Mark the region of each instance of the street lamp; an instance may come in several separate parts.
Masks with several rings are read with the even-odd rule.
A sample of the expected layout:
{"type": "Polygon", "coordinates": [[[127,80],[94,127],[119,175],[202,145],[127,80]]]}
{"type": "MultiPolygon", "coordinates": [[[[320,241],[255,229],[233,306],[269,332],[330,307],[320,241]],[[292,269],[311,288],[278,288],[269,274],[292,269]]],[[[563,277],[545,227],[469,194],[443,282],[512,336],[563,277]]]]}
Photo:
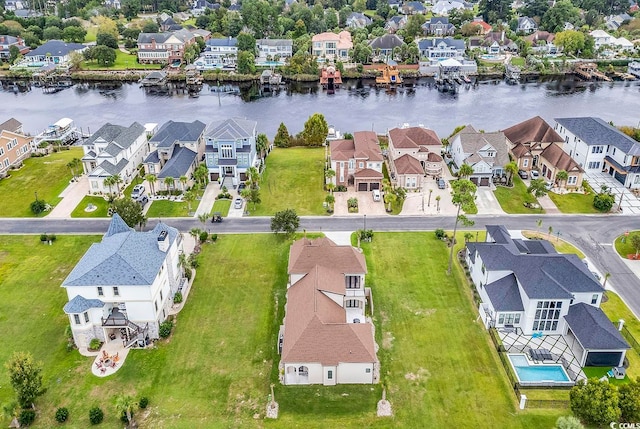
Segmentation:
{"type": "Polygon", "coordinates": [[[364,226],[363,225],[363,229],[365,232],[367,228],[366,227],[366,214],[362,215],[364,216],[363,222],[364,226]]]}

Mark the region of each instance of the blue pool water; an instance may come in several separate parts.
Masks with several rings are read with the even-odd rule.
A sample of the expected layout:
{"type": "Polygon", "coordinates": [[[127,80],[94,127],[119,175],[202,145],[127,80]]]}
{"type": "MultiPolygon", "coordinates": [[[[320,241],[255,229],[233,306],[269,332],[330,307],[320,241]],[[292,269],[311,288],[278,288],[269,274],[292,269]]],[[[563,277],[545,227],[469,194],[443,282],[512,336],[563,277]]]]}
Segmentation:
{"type": "Polygon", "coordinates": [[[530,364],[525,355],[518,354],[516,355],[508,355],[510,361],[515,370],[520,381],[525,382],[544,382],[548,381],[561,382],[569,382],[570,380],[564,369],[561,365],[554,364],[550,365],[544,364],[530,364]]]}

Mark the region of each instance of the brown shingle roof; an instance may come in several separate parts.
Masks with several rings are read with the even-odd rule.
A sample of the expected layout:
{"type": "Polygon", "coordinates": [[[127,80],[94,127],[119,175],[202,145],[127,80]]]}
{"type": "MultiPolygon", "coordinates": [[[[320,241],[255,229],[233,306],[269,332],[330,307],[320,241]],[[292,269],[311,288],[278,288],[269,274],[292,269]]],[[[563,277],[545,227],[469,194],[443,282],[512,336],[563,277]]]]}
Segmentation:
{"type": "Polygon", "coordinates": [[[11,132],[15,132],[21,128],[22,124],[22,123],[14,118],[10,118],[10,119],[0,124],[0,130],[6,130],[11,132]]]}
{"type": "Polygon", "coordinates": [[[526,144],[534,142],[541,143],[563,142],[564,141],[552,127],[539,116],[533,117],[506,129],[503,132],[510,142],[514,144],[521,143],[526,144]]]}
{"type": "Polygon", "coordinates": [[[332,161],[347,161],[354,157],[355,148],[353,140],[335,140],[330,142],[330,155],[332,161]]]}
{"type": "Polygon", "coordinates": [[[288,270],[289,274],[298,273],[308,273],[314,266],[318,265],[326,267],[330,267],[341,273],[366,273],[367,271],[364,255],[351,246],[338,246],[334,242],[327,238],[318,238],[313,240],[305,239],[298,240],[291,245],[290,252],[288,270]]]}
{"type": "Polygon", "coordinates": [[[425,174],[422,166],[418,160],[408,154],[405,154],[398,158],[393,161],[395,166],[396,172],[399,174],[425,174]]]}
{"type": "Polygon", "coordinates": [[[521,143],[517,143],[511,150],[511,151],[516,158],[520,158],[527,155],[532,156],[528,147],[521,143]]]}
{"type": "Polygon", "coordinates": [[[377,179],[383,178],[383,174],[375,170],[366,168],[355,172],[355,175],[354,173],[355,178],[379,178],[377,179]]]}
{"type": "Polygon", "coordinates": [[[382,161],[383,159],[379,144],[378,143],[378,138],[375,132],[371,131],[359,131],[353,133],[354,141],[355,153],[354,157],[360,159],[366,159],[370,161],[382,161]]]}
{"type": "Polygon", "coordinates": [[[439,162],[443,161],[443,158],[439,155],[434,152],[430,152],[427,157],[427,160],[430,162],[439,162]]]}
{"type": "Polygon", "coordinates": [[[432,130],[421,127],[412,127],[408,128],[396,128],[389,130],[389,136],[394,148],[418,148],[423,145],[430,146],[434,145],[441,146],[441,142],[436,133],[432,130]]]}
{"type": "Polygon", "coordinates": [[[572,159],[560,146],[555,144],[550,144],[541,154],[541,156],[546,159],[549,163],[558,169],[567,171],[568,172],[574,171],[581,172],[583,171],[575,160],[572,159]]]}

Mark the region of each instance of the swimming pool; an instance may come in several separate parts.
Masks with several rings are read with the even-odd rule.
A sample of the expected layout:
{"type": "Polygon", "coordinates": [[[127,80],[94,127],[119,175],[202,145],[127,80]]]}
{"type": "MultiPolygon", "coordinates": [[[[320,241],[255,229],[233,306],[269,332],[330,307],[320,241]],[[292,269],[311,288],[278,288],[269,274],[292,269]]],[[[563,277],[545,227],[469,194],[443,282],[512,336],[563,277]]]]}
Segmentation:
{"type": "Polygon", "coordinates": [[[530,362],[524,354],[509,354],[508,357],[516,373],[518,380],[523,384],[550,383],[572,383],[563,366],[559,364],[538,364],[530,362]]]}

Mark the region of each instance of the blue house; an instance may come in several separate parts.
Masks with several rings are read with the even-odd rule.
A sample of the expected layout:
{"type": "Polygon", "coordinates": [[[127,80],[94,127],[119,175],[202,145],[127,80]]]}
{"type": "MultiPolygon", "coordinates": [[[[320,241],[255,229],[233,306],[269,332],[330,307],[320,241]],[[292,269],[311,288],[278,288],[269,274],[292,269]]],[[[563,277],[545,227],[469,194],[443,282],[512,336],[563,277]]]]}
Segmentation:
{"type": "Polygon", "coordinates": [[[258,166],[258,160],[256,148],[256,132],[257,122],[243,119],[227,119],[227,120],[212,122],[205,131],[205,157],[211,180],[216,181],[228,187],[236,186],[247,178],[246,172],[249,168],[258,166]]]}

